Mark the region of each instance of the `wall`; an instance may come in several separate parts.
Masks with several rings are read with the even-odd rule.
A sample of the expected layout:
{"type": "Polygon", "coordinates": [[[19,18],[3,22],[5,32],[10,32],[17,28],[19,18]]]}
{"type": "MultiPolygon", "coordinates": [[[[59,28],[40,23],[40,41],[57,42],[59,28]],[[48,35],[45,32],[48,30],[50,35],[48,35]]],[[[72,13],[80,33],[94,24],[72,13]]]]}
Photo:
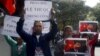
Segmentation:
{"type": "Polygon", "coordinates": [[[6,42],[3,36],[0,36],[0,56],[11,56],[10,53],[10,48],[8,44],[6,42]]]}

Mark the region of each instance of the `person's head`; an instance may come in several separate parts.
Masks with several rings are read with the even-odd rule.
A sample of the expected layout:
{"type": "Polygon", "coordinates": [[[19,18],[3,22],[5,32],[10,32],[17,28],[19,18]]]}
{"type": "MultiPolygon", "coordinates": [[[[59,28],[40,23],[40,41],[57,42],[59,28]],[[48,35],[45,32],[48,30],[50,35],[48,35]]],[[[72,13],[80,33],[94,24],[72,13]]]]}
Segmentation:
{"type": "Polygon", "coordinates": [[[20,45],[22,45],[23,41],[22,38],[18,37],[20,38],[15,39],[17,40],[17,44],[20,45]]]}
{"type": "Polygon", "coordinates": [[[33,28],[33,32],[37,33],[38,34],[42,33],[43,25],[42,21],[35,21],[34,24],[33,28]]]}
{"type": "Polygon", "coordinates": [[[72,35],[73,31],[72,26],[66,26],[64,29],[64,35],[72,35]]]}

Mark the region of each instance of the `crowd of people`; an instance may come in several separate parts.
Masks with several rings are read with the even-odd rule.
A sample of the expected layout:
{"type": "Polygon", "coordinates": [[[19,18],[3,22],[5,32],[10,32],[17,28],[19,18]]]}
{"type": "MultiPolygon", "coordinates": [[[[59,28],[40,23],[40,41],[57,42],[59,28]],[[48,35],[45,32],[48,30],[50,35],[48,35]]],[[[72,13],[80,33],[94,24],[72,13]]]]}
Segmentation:
{"type": "MultiPolygon", "coordinates": [[[[98,33],[91,37],[93,38],[91,39],[88,38],[87,34],[83,34],[83,35],[80,33],[79,32],[75,33],[74,34],[74,29],[72,28],[75,28],[70,25],[66,25],[64,29],[63,29],[61,34],[58,32],[61,30],[58,30],[57,24],[54,19],[49,19],[49,20],[51,24],[51,28],[50,32],[45,34],[43,33],[42,32],[43,25],[42,21],[35,21],[32,29],[33,33],[32,31],[32,35],[31,35],[27,33],[23,30],[23,25],[25,20],[24,17],[24,4],[21,0],[20,4],[17,4],[16,6],[16,10],[14,14],[13,15],[13,16],[17,16],[20,17],[19,22],[18,20],[16,30],[20,37],[14,38],[10,36],[6,35],[4,36],[7,42],[11,47],[11,56],[52,56],[51,50],[50,47],[50,41],[54,40],[54,56],[84,56],[86,55],[72,54],[65,54],[64,52],[64,48],[67,48],[65,47],[64,46],[64,42],[66,38],[79,38],[81,37],[86,38],[88,39],[87,42],[88,50],[89,50],[88,54],[90,54],[87,56],[94,56],[94,50],[96,42],[98,38],[98,33]]],[[[85,49],[85,47],[81,47],[81,45],[78,43],[77,43],[73,46],[76,48],[80,47],[83,49],[85,49]]]]}
{"type": "MultiPolygon", "coordinates": [[[[54,20],[50,20],[51,24],[52,24],[52,28],[49,33],[43,34],[42,31],[43,26],[42,25],[42,21],[35,21],[34,23],[33,30],[33,34],[31,35],[25,32],[22,27],[23,27],[24,19],[22,18],[20,18],[19,22],[17,24],[17,29],[16,27],[17,33],[21,36],[15,39],[13,37],[9,36],[4,36],[7,42],[11,47],[11,56],[42,56],[40,55],[47,56],[52,56],[50,48],[50,41],[53,40],[54,40],[54,56],[86,56],[84,55],[80,54],[82,55],[76,54],[78,55],[74,54],[64,54],[64,49],[68,47],[66,47],[64,46],[64,42],[66,38],[80,38],[81,35],[84,39],[85,38],[89,39],[87,41],[88,50],[89,50],[88,54],[90,54],[87,56],[94,56],[94,50],[95,46],[98,36],[98,34],[96,34],[93,36],[92,37],[94,38],[90,39],[88,38],[87,34],[83,34],[82,36],[79,32],[78,34],[74,33],[73,34],[73,30],[72,26],[65,26],[64,30],[63,30],[62,34],[59,34],[57,27],[57,25],[54,20]]],[[[82,47],[80,46],[82,45],[78,42],[73,46],[76,48],[80,47],[82,48],[79,50],[81,51],[86,49],[86,45],[85,47],[82,47]]]]}

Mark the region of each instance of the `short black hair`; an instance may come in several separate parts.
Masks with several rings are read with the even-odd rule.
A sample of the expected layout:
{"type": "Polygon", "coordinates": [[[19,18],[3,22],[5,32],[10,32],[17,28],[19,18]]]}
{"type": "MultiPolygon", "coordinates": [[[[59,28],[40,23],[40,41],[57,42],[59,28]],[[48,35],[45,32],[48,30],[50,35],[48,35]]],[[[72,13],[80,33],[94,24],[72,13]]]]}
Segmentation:
{"type": "Polygon", "coordinates": [[[36,23],[39,23],[37,22],[42,23],[42,21],[36,20],[35,22],[34,20],[34,25],[36,25],[36,23]]]}

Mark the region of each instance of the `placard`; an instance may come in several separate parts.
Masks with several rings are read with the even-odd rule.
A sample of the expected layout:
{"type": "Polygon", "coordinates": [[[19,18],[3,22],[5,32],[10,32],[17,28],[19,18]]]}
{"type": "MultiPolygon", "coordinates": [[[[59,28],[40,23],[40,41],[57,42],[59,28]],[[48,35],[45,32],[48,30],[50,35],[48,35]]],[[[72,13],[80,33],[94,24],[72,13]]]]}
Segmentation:
{"type": "Polygon", "coordinates": [[[98,21],[80,21],[79,24],[79,32],[82,33],[93,33],[94,34],[98,32],[98,21]]]}
{"type": "Polygon", "coordinates": [[[50,19],[50,13],[51,13],[52,3],[51,1],[25,1],[25,12],[27,12],[25,13],[25,18],[27,19],[28,18],[28,19],[32,19],[32,20],[47,20],[50,19]],[[29,18],[28,17],[29,17],[29,18]]]}
{"type": "Polygon", "coordinates": [[[71,56],[76,55],[81,55],[85,56],[88,52],[87,43],[87,38],[66,38],[64,41],[64,55],[66,56],[70,56],[73,55],[71,56]]]}

